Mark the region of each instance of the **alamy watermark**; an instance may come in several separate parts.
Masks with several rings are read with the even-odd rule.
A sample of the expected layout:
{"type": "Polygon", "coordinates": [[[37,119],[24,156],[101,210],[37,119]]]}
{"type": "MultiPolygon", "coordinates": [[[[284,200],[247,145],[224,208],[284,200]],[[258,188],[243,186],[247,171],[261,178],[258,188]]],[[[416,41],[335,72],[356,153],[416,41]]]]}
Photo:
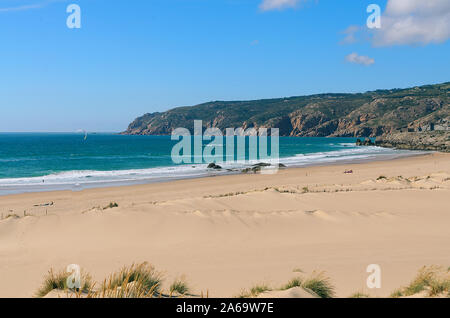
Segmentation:
{"type": "Polygon", "coordinates": [[[274,173],[278,171],[279,165],[279,128],[270,128],[270,137],[268,128],[250,128],[246,129],[240,128],[227,128],[225,134],[218,128],[208,128],[203,132],[202,120],[194,120],[193,136],[188,128],[177,128],[172,133],[171,139],[175,141],[180,141],[172,148],[171,155],[172,161],[176,164],[190,164],[213,163],[218,164],[225,163],[254,163],[258,161],[267,161],[271,164],[260,168],[262,173],[274,173]],[[270,155],[268,150],[270,141],[270,155]],[[207,144],[203,145],[206,140],[207,144]]]}
{"type": "Polygon", "coordinates": [[[67,18],[66,23],[67,27],[70,29],[80,29],[81,27],[81,9],[79,5],[75,4],[71,4],[67,6],[66,12],[70,14],[67,18]]]}
{"type": "Polygon", "coordinates": [[[381,287],[381,269],[380,265],[376,264],[371,264],[366,268],[367,273],[371,273],[370,274],[367,279],[366,283],[368,288],[371,289],[380,289],[381,287]]]}
{"type": "Polygon", "coordinates": [[[79,290],[81,287],[81,268],[79,265],[75,264],[67,265],[66,272],[70,274],[67,278],[66,284],[69,289],[74,289],[79,290]]]}
{"type": "Polygon", "coordinates": [[[381,27],[381,9],[379,5],[375,4],[370,4],[367,8],[367,13],[371,13],[368,18],[367,21],[367,27],[370,29],[380,29],[381,27]]]}

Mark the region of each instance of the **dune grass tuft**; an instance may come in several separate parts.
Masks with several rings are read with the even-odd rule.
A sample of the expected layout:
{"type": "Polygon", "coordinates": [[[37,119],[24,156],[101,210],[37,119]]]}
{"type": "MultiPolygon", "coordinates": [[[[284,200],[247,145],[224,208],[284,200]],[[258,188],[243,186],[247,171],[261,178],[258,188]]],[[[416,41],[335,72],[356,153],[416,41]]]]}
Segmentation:
{"type": "Polygon", "coordinates": [[[254,295],[258,295],[264,292],[269,291],[272,289],[266,284],[262,284],[260,285],[256,285],[251,288],[250,292],[254,295]]]}
{"type": "Polygon", "coordinates": [[[255,285],[249,290],[243,289],[237,297],[240,298],[252,298],[256,297],[261,294],[265,292],[273,290],[265,283],[260,284],[255,285]]]}
{"type": "Polygon", "coordinates": [[[71,274],[65,271],[55,272],[52,268],[45,277],[44,282],[38,290],[35,295],[36,297],[40,298],[44,297],[49,293],[55,289],[63,291],[72,291],[77,292],[88,293],[92,290],[93,286],[92,280],[89,274],[82,273],[81,277],[81,281],[82,285],[80,290],[73,290],[69,289],[67,285],[67,280],[71,274]]]}
{"type": "Polygon", "coordinates": [[[450,275],[448,269],[446,272],[442,267],[436,266],[423,266],[419,271],[419,272],[415,278],[408,286],[395,290],[390,296],[395,298],[415,295],[425,291],[428,297],[433,297],[446,294],[449,295],[450,291],[450,275]]]}
{"type": "Polygon", "coordinates": [[[171,294],[176,293],[177,293],[181,295],[186,295],[189,293],[190,289],[185,279],[183,278],[178,278],[170,285],[169,290],[171,294]]]}
{"type": "Polygon", "coordinates": [[[296,277],[296,278],[291,279],[287,284],[282,287],[281,286],[281,290],[285,290],[290,289],[296,287],[302,287],[303,282],[301,278],[300,277],[296,277]]]}
{"type": "Polygon", "coordinates": [[[149,297],[160,293],[160,287],[162,280],[161,274],[157,272],[153,266],[147,263],[137,264],[139,265],[134,264],[129,267],[124,267],[119,271],[110,275],[102,284],[98,293],[103,297],[122,298],[134,298],[149,297]]]}
{"type": "Polygon", "coordinates": [[[300,287],[310,291],[322,298],[331,298],[335,296],[334,287],[331,283],[330,278],[326,277],[323,272],[318,273],[314,272],[311,276],[305,278],[301,277],[296,277],[290,280],[289,282],[277,289],[272,289],[266,284],[262,284],[253,286],[250,290],[242,290],[238,297],[243,298],[251,298],[256,297],[262,293],[269,291],[273,291],[278,290],[278,291],[287,290],[297,287],[300,287]]]}
{"type": "Polygon", "coordinates": [[[356,292],[349,297],[350,298],[370,298],[370,295],[363,292],[357,291],[359,292],[356,292]]]}
{"type": "Polygon", "coordinates": [[[112,274],[100,284],[99,288],[94,289],[95,284],[91,281],[91,276],[82,272],[81,276],[82,286],[79,290],[73,290],[68,288],[67,283],[67,279],[71,274],[64,271],[58,272],[54,272],[52,268],[45,277],[44,282],[36,293],[36,297],[44,297],[54,290],[65,291],[69,297],[86,298],[145,298],[157,296],[161,297],[160,285],[162,280],[161,274],[155,271],[154,267],[146,263],[136,265],[134,264],[129,267],[124,267],[119,271],[112,274]]]}
{"type": "Polygon", "coordinates": [[[401,289],[397,289],[393,291],[390,296],[392,298],[398,298],[403,296],[403,293],[401,289]]]}
{"type": "Polygon", "coordinates": [[[302,285],[303,288],[308,289],[312,291],[322,298],[331,298],[335,296],[334,286],[331,283],[331,282],[330,278],[325,276],[323,272],[316,274],[315,273],[310,277],[305,280],[302,285]]]}

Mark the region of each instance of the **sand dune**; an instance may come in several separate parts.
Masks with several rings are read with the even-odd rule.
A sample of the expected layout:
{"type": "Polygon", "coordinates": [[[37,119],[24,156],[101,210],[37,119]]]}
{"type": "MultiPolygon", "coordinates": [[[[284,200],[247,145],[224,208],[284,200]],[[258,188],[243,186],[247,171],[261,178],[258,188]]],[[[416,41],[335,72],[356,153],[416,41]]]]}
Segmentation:
{"type": "Polygon", "coordinates": [[[226,297],[236,295],[241,289],[262,281],[280,285],[294,276],[293,268],[300,268],[308,272],[323,270],[333,279],[337,296],[344,297],[362,289],[374,296],[387,296],[395,289],[407,283],[423,265],[450,265],[450,154],[431,154],[426,156],[371,163],[339,165],[282,170],[276,175],[237,175],[126,187],[15,195],[0,197],[0,297],[30,297],[36,291],[49,267],[62,268],[70,264],[79,264],[98,280],[127,263],[148,261],[167,273],[168,279],[185,273],[197,293],[208,291],[210,296],[226,297]],[[379,264],[382,269],[382,289],[366,290],[366,269],[369,264],[379,264]],[[118,207],[108,208],[110,202],[117,202],[118,207]],[[348,169],[354,170],[352,174],[343,174],[348,169]]]}

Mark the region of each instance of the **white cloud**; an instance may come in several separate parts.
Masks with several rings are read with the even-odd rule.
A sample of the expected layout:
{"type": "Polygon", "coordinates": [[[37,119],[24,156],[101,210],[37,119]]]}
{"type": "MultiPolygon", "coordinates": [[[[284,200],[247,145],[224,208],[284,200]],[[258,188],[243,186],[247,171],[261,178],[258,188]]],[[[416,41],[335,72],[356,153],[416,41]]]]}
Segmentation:
{"type": "Polygon", "coordinates": [[[418,13],[437,13],[448,10],[450,9],[450,2],[447,0],[426,0],[428,1],[420,0],[388,0],[386,8],[386,13],[392,15],[400,15],[418,13]]]}
{"type": "Polygon", "coordinates": [[[346,56],[346,61],[350,63],[359,64],[368,66],[374,64],[375,62],[375,60],[374,59],[367,56],[363,56],[359,55],[356,53],[352,53],[346,56]]]}
{"type": "Polygon", "coordinates": [[[341,33],[345,35],[345,37],[341,42],[341,44],[349,44],[357,42],[357,38],[356,36],[359,31],[360,33],[361,27],[356,25],[351,25],[345,30],[341,32],[341,33]]]}
{"type": "Polygon", "coordinates": [[[62,2],[67,0],[47,0],[45,1],[37,1],[33,4],[29,4],[19,5],[12,7],[6,7],[0,8],[0,13],[3,12],[25,11],[29,10],[42,8],[52,3],[57,2],[62,2]]]}
{"type": "Polygon", "coordinates": [[[296,7],[298,3],[303,0],[263,0],[259,7],[262,11],[280,10],[288,8],[292,8],[296,7]]]}
{"type": "Polygon", "coordinates": [[[374,30],[373,39],[373,45],[378,46],[407,45],[425,45],[431,43],[441,43],[450,38],[450,0],[388,0],[386,9],[381,18],[381,29],[374,30]]]}

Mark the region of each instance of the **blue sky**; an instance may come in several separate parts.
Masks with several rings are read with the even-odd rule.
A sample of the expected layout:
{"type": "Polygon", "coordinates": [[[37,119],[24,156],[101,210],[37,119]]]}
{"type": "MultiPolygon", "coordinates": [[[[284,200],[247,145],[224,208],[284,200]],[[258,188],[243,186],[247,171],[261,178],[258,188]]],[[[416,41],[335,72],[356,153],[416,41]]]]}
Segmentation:
{"type": "Polygon", "coordinates": [[[83,0],[76,1],[13,0],[0,0],[0,108],[0,131],[122,131],[136,117],[148,112],[163,111],[176,106],[192,105],[213,100],[235,100],[268,98],[331,92],[361,92],[382,88],[405,87],[449,81],[450,58],[448,1],[435,0],[436,7],[425,8],[415,0],[372,0],[368,1],[304,0],[83,0]],[[382,30],[370,31],[366,28],[367,6],[373,2],[382,8],[382,30]],[[81,29],[68,29],[66,7],[73,2],[81,7],[81,29]],[[418,13],[424,14],[413,26],[400,32],[395,26],[418,13]],[[438,31],[434,23],[443,20],[438,31]]]}

